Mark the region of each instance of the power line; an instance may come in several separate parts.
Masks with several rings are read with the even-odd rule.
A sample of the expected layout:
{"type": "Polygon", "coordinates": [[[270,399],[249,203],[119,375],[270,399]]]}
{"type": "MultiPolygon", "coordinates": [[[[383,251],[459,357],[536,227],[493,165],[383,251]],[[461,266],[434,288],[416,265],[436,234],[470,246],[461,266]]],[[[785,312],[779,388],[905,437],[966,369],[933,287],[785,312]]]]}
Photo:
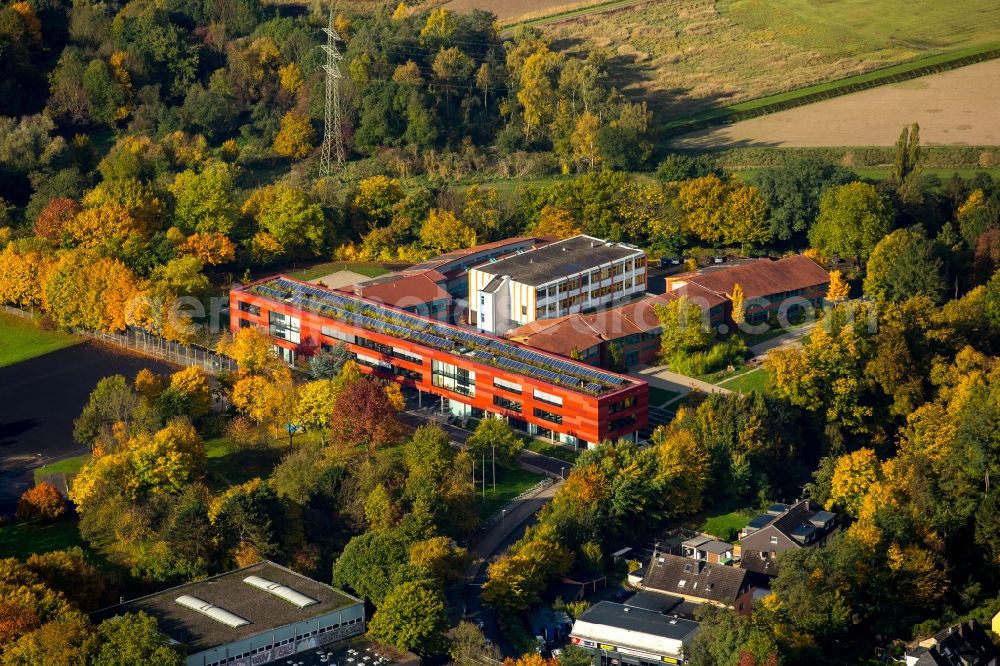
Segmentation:
{"type": "Polygon", "coordinates": [[[342,167],[345,161],[341,122],[340,97],[340,81],[342,77],[338,64],[343,58],[338,49],[336,43],[340,38],[334,28],[334,16],[331,8],[329,15],[329,26],[323,30],[327,35],[327,44],[320,47],[327,54],[327,61],[323,68],[326,73],[325,90],[324,136],[321,153],[320,173],[327,178],[331,174],[332,159],[336,159],[338,168],[342,167]]]}

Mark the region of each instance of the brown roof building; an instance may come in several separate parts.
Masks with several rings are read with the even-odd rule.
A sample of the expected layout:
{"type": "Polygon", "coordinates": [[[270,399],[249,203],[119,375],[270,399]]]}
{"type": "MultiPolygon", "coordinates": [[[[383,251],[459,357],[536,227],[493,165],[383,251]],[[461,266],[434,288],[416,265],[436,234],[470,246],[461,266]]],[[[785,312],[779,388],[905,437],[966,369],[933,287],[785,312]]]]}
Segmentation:
{"type": "Polygon", "coordinates": [[[733,608],[740,613],[749,614],[752,608],[754,586],[747,571],[739,568],[668,554],[657,554],[650,562],[641,581],[642,589],[678,596],[695,603],[704,603],[733,608]]]}
{"type": "Polygon", "coordinates": [[[767,512],[756,517],[741,531],[741,568],[771,577],[777,576],[777,563],[775,559],[778,554],[803,547],[824,546],[828,537],[839,527],[836,514],[824,510],[809,499],[803,499],[791,505],[781,504],[772,505],[767,512]]]}

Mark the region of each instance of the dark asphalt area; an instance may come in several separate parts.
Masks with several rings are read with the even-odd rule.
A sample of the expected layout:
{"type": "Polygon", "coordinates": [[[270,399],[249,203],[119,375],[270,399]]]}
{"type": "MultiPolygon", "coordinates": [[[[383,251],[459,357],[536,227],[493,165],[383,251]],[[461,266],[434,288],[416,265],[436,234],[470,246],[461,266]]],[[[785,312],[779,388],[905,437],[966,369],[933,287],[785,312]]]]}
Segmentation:
{"type": "Polygon", "coordinates": [[[176,372],[175,366],[153,358],[130,354],[109,346],[89,341],[0,369],[0,514],[12,514],[19,496],[33,484],[33,469],[56,460],[85,452],[88,448],[76,444],[72,439],[73,422],[79,415],[90,393],[99,380],[110,375],[121,374],[131,380],[144,367],[159,373],[176,372]]]}

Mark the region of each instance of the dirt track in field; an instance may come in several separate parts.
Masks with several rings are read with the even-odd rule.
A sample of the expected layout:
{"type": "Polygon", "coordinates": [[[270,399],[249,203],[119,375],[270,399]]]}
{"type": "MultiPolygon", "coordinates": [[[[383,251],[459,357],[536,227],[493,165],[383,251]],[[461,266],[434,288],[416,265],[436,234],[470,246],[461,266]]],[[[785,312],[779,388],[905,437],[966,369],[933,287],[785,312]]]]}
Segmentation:
{"type": "Polygon", "coordinates": [[[538,18],[553,14],[598,4],[607,0],[450,0],[443,5],[456,12],[468,12],[474,9],[481,9],[493,12],[502,23],[509,23],[515,20],[524,20],[532,18],[538,18]]]}
{"type": "Polygon", "coordinates": [[[1000,145],[1000,60],[994,60],[897,84],[888,85],[729,125],[682,136],[670,142],[673,147],[700,148],[747,146],[784,146],[788,147],[894,145],[904,124],[919,122],[921,141],[926,144],[953,145],[1000,145]]]}

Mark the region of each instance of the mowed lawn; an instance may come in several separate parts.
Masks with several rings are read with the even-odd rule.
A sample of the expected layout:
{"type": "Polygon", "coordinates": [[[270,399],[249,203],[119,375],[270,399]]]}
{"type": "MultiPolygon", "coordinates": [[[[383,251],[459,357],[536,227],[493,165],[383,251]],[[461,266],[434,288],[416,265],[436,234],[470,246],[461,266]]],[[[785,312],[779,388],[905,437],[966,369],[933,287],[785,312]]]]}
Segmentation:
{"type": "Polygon", "coordinates": [[[34,322],[4,313],[0,312],[0,368],[26,360],[78,343],[80,339],[63,332],[42,330],[34,322]]]}
{"type": "Polygon", "coordinates": [[[833,0],[659,0],[558,21],[541,27],[557,46],[579,54],[599,47],[611,53],[609,83],[630,93],[627,97],[646,97],[667,121],[713,108],[837,79],[935,54],[1000,41],[1000,4],[993,0],[878,0],[833,0]]]}

